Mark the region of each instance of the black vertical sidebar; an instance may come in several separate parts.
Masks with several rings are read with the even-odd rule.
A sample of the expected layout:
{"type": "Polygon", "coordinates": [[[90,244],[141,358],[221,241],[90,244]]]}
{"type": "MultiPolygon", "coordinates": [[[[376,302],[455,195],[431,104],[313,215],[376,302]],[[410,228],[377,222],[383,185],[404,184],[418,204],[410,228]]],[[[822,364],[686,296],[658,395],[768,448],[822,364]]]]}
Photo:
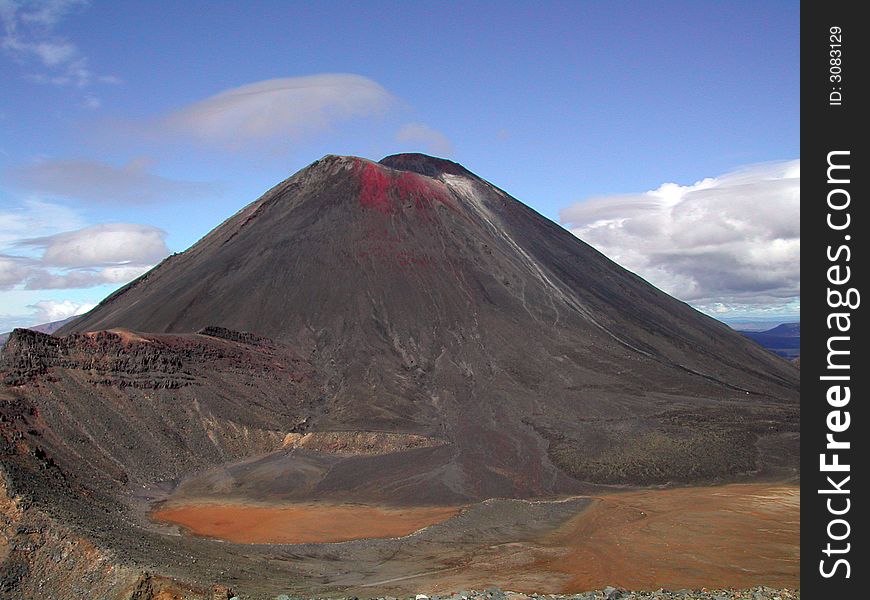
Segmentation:
{"type": "Polygon", "coordinates": [[[801,398],[801,595],[813,599],[866,596],[870,569],[867,554],[870,532],[866,531],[868,494],[859,492],[870,487],[866,463],[870,448],[870,412],[866,407],[870,367],[864,347],[869,344],[863,303],[870,303],[870,290],[864,298],[863,274],[870,268],[870,259],[865,238],[870,232],[870,222],[866,217],[867,164],[868,106],[866,88],[869,24],[858,15],[860,3],[834,2],[805,2],[801,8],[801,256],[802,287],[801,398]]]}

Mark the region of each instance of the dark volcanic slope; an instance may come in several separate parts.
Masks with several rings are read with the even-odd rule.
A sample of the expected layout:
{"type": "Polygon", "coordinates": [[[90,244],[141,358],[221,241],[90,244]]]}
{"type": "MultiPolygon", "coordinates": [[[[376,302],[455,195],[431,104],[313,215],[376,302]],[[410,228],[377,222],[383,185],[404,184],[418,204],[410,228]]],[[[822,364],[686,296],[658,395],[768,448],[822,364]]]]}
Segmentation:
{"type": "Polygon", "coordinates": [[[63,334],[121,327],[146,332],[192,332],[213,325],[260,334],[297,348],[318,368],[332,390],[309,408],[311,430],[377,430],[419,434],[446,439],[455,454],[436,476],[461,497],[541,495],[563,489],[566,475],[589,481],[640,483],[707,478],[752,471],[762,466],[764,456],[796,422],[798,389],[797,369],[626,271],[555,224],[457,164],[421,155],[396,155],[377,163],[351,157],[327,156],[270,190],[186,251],[167,260],[58,333],[63,334]]]}

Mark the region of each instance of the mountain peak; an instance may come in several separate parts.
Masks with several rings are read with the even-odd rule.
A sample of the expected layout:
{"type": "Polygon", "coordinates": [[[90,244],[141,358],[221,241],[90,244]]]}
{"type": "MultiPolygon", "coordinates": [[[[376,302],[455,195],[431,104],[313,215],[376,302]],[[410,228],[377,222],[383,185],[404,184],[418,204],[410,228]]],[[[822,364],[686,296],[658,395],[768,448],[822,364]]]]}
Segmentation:
{"type": "MultiPolygon", "coordinates": [[[[60,330],[60,335],[118,329],[154,334],[188,334],[219,329],[237,332],[228,342],[246,366],[220,374],[197,355],[183,356],[184,366],[200,360],[202,375],[191,376],[189,403],[199,402],[199,376],[216,390],[209,407],[221,419],[266,431],[288,431],[304,418],[313,432],[385,432],[444,440],[448,443],[388,463],[372,481],[349,463],[343,470],[345,498],[389,499],[394,502],[463,503],[484,498],[547,496],[577,492],[579,482],[644,484],[709,479],[795,468],[799,385],[797,369],[726,327],[670,297],[614,263],[571,234],[452,161],[419,154],[399,154],[375,162],[351,156],[328,156],[310,165],[237,213],[189,250],[171,258],[60,330]],[[250,350],[249,333],[305,356],[312,372],[259,368],[261,349],[250,350]],[[305,395],[275,398],[267,417],[249,417],[224,399],[233,395],[253,405],[270,394],[247,387],[278,382],[299,385],[305,395]],[[758,421],[769,421],[782,429],[752,428],[758,421]]],[[[137,375],[140,386],[165,381],[157,370],[137,375]]],[[[317,493],[326,487],[305,483],[298,494],[317,493]]],[[[190,412],[184,406],[176,411],[181,424],[190,412]]]]}
{"type": "Polygon", "coordinates": [[[413,172],[430,177],[436,177],[444,173],[456,175],[470,175],[471,173],[463,166],[447,159],[435,157],[420,153],[401,153],[388,156],[378,162],[382,165],[397,170],[413,172]]]}

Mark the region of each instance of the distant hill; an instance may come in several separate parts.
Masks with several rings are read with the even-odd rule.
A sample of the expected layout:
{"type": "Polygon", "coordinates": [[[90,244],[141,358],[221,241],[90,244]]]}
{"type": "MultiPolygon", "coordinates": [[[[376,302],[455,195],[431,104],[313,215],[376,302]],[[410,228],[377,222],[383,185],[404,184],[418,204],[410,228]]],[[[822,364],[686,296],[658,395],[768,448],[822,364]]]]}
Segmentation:
{"type": "MultiPolygon", "coordinates": [[[[25,328],[31,330],[49,334],[53,333],[66,324],[77,318],[78,315],[61,320],[50,322],[32,326],[25,328]]],[[[7,332],[3,333],[0,333],[0,348],[4,345],[8,338],[11,332],[7,332]]]]}
{"type": "Polygon", "coordinates": [[[790,360],[798,358],[800,354],[800,322],[788,323],[781,324],[771,329],[763,331],[740,331],[744,336],[756,342],[771,351],[790,360]]]}

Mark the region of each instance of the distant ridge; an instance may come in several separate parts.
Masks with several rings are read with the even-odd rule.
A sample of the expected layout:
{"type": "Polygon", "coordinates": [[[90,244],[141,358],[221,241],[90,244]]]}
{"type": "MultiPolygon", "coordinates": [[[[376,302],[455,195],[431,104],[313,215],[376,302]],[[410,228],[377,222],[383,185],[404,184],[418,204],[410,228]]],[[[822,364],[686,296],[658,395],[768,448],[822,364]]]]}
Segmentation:
{"type": "Polygon", "coordinates": [[[740,331],[744,336],[758,343],[764,347],[778,355],[791,360],[796,359],[800,354],[800,322],[794,322],[792,323],[785,323],[764,331],[740,331]]]}
{"type": "MultiPolygon", "coordinates": [[[[60,328],[76,319],[79,316],[75,315],[65,319],[31,326],[26,328],[31,330],[43,333],[52,334],[60,328]]],[[[7,340],[11,333],[10,331],[5,333],[0,333],[0,346],[2,346],[7,340]]]]}

